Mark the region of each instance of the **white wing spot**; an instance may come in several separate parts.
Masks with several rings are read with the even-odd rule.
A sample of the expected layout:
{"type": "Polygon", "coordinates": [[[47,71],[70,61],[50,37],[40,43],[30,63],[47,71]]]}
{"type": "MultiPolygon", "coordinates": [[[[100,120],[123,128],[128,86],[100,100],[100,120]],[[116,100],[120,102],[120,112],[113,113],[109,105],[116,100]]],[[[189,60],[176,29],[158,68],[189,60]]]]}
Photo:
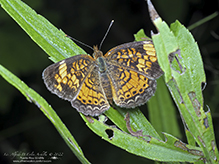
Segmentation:
{"type": "Polygon", "coordinates": [[[59,64],[61,65],[65,63],[65,60],[62,60],[59,64]]]}

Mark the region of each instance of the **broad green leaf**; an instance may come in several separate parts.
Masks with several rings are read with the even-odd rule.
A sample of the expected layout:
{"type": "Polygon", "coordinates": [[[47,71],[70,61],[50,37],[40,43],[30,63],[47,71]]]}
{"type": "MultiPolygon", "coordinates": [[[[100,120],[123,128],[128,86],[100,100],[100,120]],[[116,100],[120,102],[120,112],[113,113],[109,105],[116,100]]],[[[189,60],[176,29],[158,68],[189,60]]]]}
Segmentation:
{"type": "Polygon", "coordinates": [[[44,114],[53,124],[64,140],[69,147],[80,161],[85,164],[88,164],[89,162],[85,157],[81,149],[67,128],[63,123],[56,113],[48,103],[38,94],[33,90],[30,88],[22,81],[6,69],[1,65],[0,66],[0,75],[7,81],[16,88],[26,97],[28,101],[33,102],[44,114]]]}
{"type": "MultiPolygon", "coordinates": [[[[202,61],[198,47],[191,34],[186,28],[177,21],[171,25],[170,29],[166,24],[159,16],[156,12],[152,6],[150,12],[153,22],[158,29],[159,33],[152,36],[155,46],[157,52],[158,60],[162,68],[165,73],[165,80],[174,99],[179,109],[185,128],[187,128],[194,138],[200,147],[201,147],[207,162],[211,163],[215,163],[219,160],[218,151],[216,147],[212,146],[211,142],[215,143],[214,134],[212,131],[212,127],[208,127],[212,124],[211,119],[207,117],[203,109],[203,101],[201,84],[205,82],[205,75],[202,61]],[[181,70],[175,70],[176,63],[178,63],[178,67],[181,70]],[[176,61],[173,66],[173,60],[177,60],[176,61]]],[[[188,139],[192,138],[190,134],[187,138],[188,139]]],[[[187,142],[192,143],[192,140],[187,142]]]]}
{"type": "Polygon", "coordinates": [[[157,90],[155,94],[156,95],[152,97],[147,104],[148,104],[149,114],[149,118],[151,123],[158,132],[160,135],[161,133],[162,132],[169,133],[180,138],[181,138],[181,134],[179,128],[179,126],[177,120],[176,110],[174,106],[171,98],[167,88],[162,78],[161,78],[157,80],[157,90]]]}
{"type": "MultiPolygon", "coordinates": [[[[150,137],[146,140],[142,138],[136,137],[129,134],[123,132],[117,128],[116,127],[107,125],[104,123],[92,118],[88,119],[87,119],[83,117],[88,127],[90,127],[94,132],[100,136],[105,140],[113,144],[122,148],[131,153],[147,158],[158,161],[165,161],[169,162],[172,161],[176,162],[177,161],[181,161],[194,162],[200,158],[201,158],[201,155],[197,155],[192,154],[189,152],[190,148],[189,147],[186,151],[173,144],[177,141],[179,141],[177,139],[169,135],[166,136],[168,142],[164,142],[160,140],[150,137]],[[111,135],[109,134],[107,133],[111,133],[111,135]]],[[[199,148],[193,147],[195,151],[200,152],[199,148]]]]}

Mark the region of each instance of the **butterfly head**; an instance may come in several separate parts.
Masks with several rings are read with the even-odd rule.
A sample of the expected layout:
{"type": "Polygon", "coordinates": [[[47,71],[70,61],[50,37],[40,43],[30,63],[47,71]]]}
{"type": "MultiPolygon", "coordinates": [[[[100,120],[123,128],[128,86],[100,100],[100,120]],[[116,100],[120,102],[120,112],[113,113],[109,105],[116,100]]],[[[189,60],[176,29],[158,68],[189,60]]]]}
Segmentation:
{"type": "Polygon", "coordinates": [[[93,55],[94,59],[97,59],[99,57],[103,57],[103,55],[102,51],[99,50],[97,46],[93,46],[93,51],[94,49],[93,55]]]}

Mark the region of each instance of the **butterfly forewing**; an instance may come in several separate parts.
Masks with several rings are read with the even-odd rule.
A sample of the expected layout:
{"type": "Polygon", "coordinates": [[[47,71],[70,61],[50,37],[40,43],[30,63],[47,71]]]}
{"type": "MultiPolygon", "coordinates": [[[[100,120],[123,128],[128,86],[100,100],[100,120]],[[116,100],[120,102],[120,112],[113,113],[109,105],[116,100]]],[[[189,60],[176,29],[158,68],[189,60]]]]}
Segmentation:
{"type": "Polygon", "coordinates": [[[71,101],[72,101],[79,92],[82,84],[88,75],[91,68],[94,64],[95,60],[91,57],[87,55],[78,55],[66,59],[59,62],[51,65],[44,70],[43,75],[44,82],[49,90],[53,93],[57,95],[61,98],[71,101]]]}
{"type": "Polygon", "coordinates": [[[144,41],[128,43],[120,45],[108,51],[106,55],[105,54],[106,60],[110,62],[128,69],[133,70],[141,74],[142,74],[151,79],[156,79],[160,77],[163,73],[163,71],[161,70],[157,60],[155,49],[152,41],[148,40],[149,41],[144,41]]]}

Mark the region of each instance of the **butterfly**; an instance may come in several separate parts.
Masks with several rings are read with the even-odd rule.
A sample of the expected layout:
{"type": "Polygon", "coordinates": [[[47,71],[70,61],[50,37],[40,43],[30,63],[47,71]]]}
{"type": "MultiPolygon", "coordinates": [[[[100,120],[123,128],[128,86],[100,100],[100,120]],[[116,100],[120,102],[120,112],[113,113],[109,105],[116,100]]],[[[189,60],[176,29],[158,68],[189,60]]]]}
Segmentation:
{"type": "Polygon", "coordinates": [[[147,41],[132,42],[123,44],[110,49],[104,56],[97,46],[93,46],[93,57],[83,54],[78,55],[62,60],[47,67],[43,72],[43,79],[46,86],[51,92],[57,95],[61,98],[70,101],[72,106],[78,111],[84,114],[84,115],[97,116],[109,109],[110,105],[114,102],[117,106],[125,108],[134,108],[147,102],[154,94],[156,90],[156,79],[160,77],[163,73],[157,61],[156,52],[152,40],[145,40],[147,41]]]}

